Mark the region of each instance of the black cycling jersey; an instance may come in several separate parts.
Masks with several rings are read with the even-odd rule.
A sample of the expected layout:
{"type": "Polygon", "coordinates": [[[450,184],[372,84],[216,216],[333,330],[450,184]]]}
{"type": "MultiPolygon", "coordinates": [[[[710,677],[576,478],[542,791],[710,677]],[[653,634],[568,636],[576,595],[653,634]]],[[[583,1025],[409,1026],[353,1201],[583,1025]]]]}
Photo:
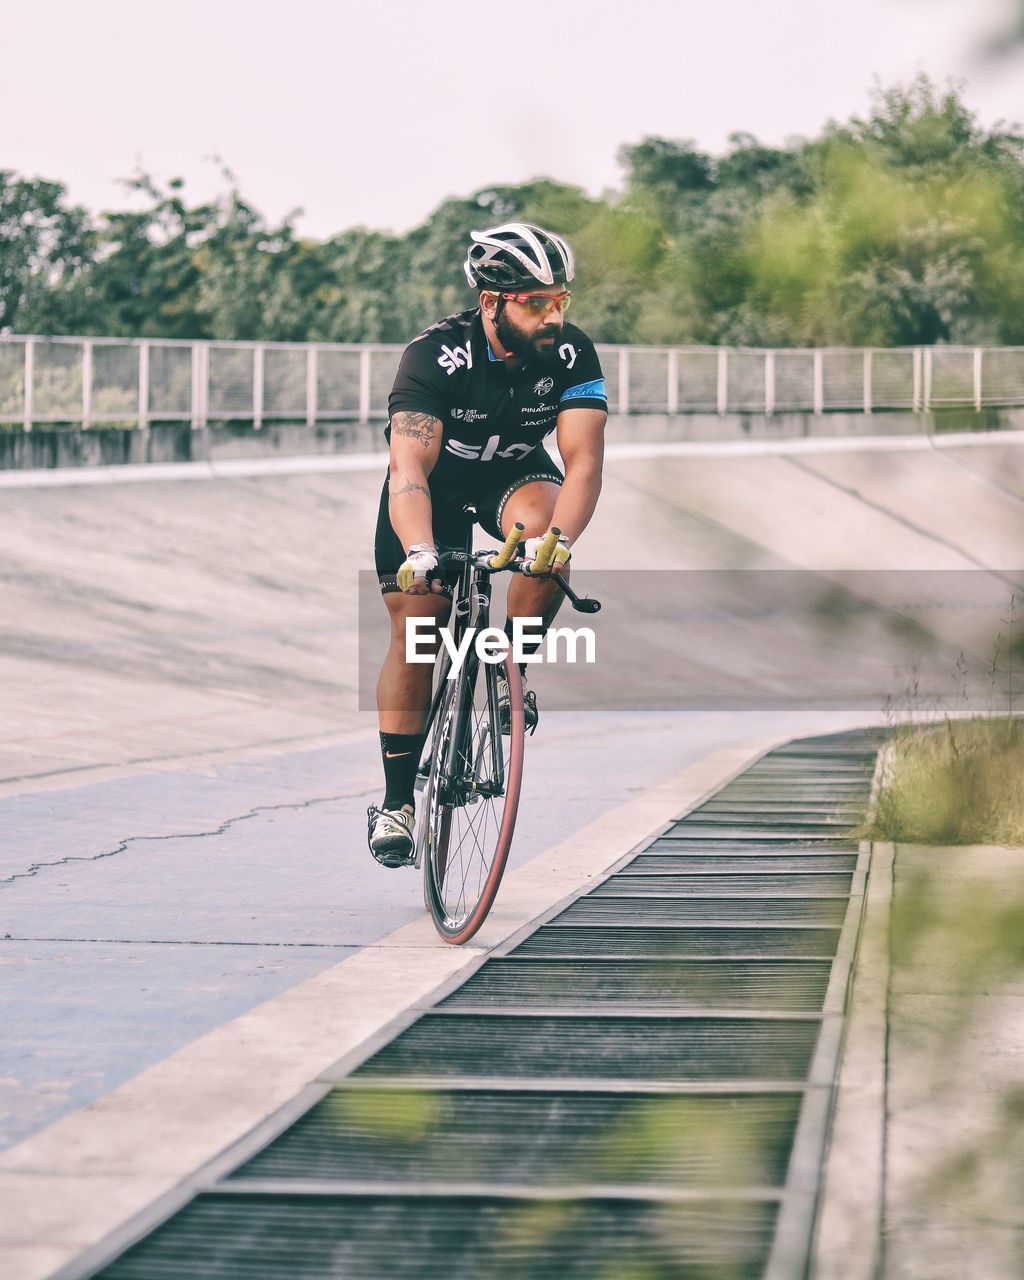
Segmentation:
{"type": "MultiPolygon", "coordinates": [[[[458,495],[438,491],[428,479],[432,502],[432,532],[436,546],[446,550],[462,548],[468,528],[473,522],[463,508],[471,502],[476,512],[475,522],[495,538],[497,546],[503,541],[502,516],[506,503],[523,486],[538,481],[561,485],[563,476],[542,445],[538,446],[525,460],[512,460],[497,468],[479,467],[483,483],[458,495]]],[[[379,582],[384,593],[399,591],[396,574],[407,553],[389,521],[389,477],[383,484],[374,541],[374,557],[379,582]]],[[[444,589],[450,594],[450,580],[444,589]]]]}
{"type": "MultiPolygon", "coordinates": [[[[430,327],[406,348],[389,401],[389,417],[401,411],[427,413],[441,420],[443,431],[440,454],[430,477],[431,489],[454,494],[471,493],[487,482],[488,472],[529,456],[555,427],[559,411],[572,407],[608,408],[605,384],[597,354],[590,339],[578,327],[566,323],[556,341],[557,357],[549,366],[525,364],[513,370],[494,356],[487,341],[479,308],[450,316],[430,327]]],[[[390,420],[385,435],[390,440],[390,420]]]]}

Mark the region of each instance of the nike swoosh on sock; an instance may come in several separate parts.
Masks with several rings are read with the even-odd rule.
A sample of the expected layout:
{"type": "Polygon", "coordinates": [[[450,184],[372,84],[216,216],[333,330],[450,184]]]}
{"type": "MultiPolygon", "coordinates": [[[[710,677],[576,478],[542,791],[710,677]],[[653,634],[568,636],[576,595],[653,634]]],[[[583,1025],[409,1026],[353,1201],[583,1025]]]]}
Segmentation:
{"type": "Polygon", "coordinates": [[[384,757],[388,759],[400,758],[408,756],[413,753],[409,752],[399,753],[393,753],[387,752],[384,757]]]}

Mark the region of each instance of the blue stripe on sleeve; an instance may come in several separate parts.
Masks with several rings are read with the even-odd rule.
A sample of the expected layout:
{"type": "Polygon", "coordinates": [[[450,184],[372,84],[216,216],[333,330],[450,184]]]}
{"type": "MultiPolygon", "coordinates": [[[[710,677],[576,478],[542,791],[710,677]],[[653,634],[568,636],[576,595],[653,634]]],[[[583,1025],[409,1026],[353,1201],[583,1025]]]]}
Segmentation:
{"type": "Polygon", "coordinates": [[[576,385],[564,391],[560,398],[560,403],[572,399],[602,399],[607,401],[606,380],[602,377],[591,381],[576,385]]]}

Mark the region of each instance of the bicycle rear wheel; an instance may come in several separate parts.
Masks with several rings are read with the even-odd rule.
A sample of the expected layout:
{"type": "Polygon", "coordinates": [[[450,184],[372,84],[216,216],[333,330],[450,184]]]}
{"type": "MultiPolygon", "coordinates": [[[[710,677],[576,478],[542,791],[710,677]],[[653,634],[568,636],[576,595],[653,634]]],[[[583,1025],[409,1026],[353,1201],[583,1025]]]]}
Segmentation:
{"type": "Polygon", "coordinates": [[[430,773],[423,792],[420,835],[424,870],[424,900],[441,937],[454,944],[465,942],[478,930],[493,903],[509,853],[516,820],[523,769],[525,734],[521,676],[510,654],[502,665],[510,692],[510,725],[505,733],[498,732],[496,683],[498,666],[480,663],[473,655],[442,697],[434,730],[430,773]]]}

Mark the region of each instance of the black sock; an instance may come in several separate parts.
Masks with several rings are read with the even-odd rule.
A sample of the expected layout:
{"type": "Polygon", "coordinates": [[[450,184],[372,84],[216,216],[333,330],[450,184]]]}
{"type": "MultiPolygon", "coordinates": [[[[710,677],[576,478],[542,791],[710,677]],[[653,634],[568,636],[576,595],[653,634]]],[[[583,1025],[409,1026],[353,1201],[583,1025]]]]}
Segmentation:
{"type": "Polygon", "coordinates": [[[406,804],[414,806],[414,784],[426,734],[402,734],[380,732],[380,738],[386,790],[382,807],[395,810],[406,804]]]}

